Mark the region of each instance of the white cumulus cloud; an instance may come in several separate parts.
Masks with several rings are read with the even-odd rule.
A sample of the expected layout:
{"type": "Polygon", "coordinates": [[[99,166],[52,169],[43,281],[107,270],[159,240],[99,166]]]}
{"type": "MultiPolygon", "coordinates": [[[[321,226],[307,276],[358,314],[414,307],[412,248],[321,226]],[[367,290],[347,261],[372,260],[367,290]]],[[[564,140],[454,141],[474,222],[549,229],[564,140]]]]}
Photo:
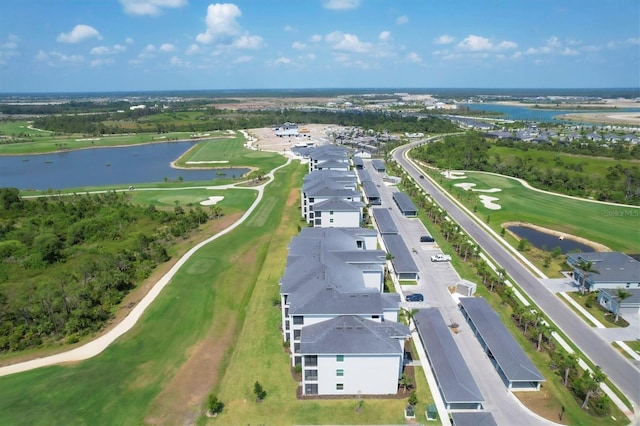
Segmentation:
{"type": "Polygon", "coordinates": [[[322,4],[325,9],[336,10],[349,10],[358,8],[362,0],[325,0],[322,4]]]}
{"type": "Polygon", "coordinates": [[[68,43],[77,43],[90,38],[96,38],[100,40],[102,39],[101,34],[93,27],[88,25],[80,24],[74,27],[69,33],[60,33],[57,38],[57,42],[68,43]]]}
{"type": "Polygon", "coordinates": [[[188,4],[188,0],[120,0],[125,13],[131,15],[140,15],[155,16],[162,13],[162,9],[169,8],[177,8],[185,6],[188,4]]]}
{"type": "Polygon", "coordinates": [[[414,52],[410,52],[407,56],[407,59],[411,62],[415,63],[419,63],[422,62],[422,59],[420,55],[414,52]]]}
{"type": "Polygon", "coordinates": [[[450,44],[454,42],[455,38],[452,36],[444,34],[440,36],[434,40],[434,44],[443,45],[450,44]]]}
{"type": "Polygon", "coordinates": [[[292,46],[293,49],[302,50],[306,49],[307,45],[304,43],[297,41],[293,43],[292,46]]]}
{"type": "Polygon", "coordinates": [[[196,40],[201,43],[207,44],[222,38],[226,38],[239,34],[240,30],[240,24],[235,20],[243,14],[236,4],[226,3],[222,4],[218,3],[209,5],[207,9],[207,14],[205,20],[207,28],[204,32],[197,35],[196,40]]]}
{"type": "Polygon", "coordinates": [[[403,25],[409,22],[409,20],[408,16],[404,15],[402,15],[396,19],[396,24],[401,25],[403,25]]]}
{"type": "Polygon", "coordinates": [[[262,48],[264,44],[263,40],[260,36],[250,35],[244,35],[237,38],[233,41],[232,46],[233,47],[241,49],[258,49],[262,48]]]}
{"type": "Polygon", "coordinates": [[[107,46],[98,46],[91,49],[90,54],[95,55],[112,55],[126,51],[126,46],[125,46],[117,44],[111,47],[107,46]]]}
{"type": "Polygon", "coordinates": [[[388,31],[383,31],[379,34],[378,39],[384,42],[391,40],[391,33],[388,31]]]}
{"type": "Polygon", "coordinates": [[[159,49],[162,52],[172,52],[176,50],[176,48],[173,44],[167,43],[165,43],[161,45],[159,49]]]}
{"type": "Polygon", "coordinates": [[[474,35],[470,35],[457,44],[457,48],[464,51],[479,52],[494,51],[514,49],[518,46],[516,43],[509,41],[503,41],[496,44],[489,39],[481,36],[474,35]]]}
{"type": "Polygon", "coordinates": [[[363,42],[355,35],[336,31],[325,36],[325,40],[332,45],[333,49],[343,51],[357,53],[362,53],[370,51],[372,47],[371,43],[363,42]]]}

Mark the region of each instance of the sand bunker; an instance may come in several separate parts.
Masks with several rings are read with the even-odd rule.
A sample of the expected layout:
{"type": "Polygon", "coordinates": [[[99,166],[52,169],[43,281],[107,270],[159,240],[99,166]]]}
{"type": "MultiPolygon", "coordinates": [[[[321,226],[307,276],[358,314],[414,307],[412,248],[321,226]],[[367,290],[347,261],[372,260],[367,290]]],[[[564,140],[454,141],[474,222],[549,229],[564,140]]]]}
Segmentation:
{"type": "Polygon", "coordinates": [[[477,185],[474,183],[468,183],[464,182],[466,183],[460,183],[454,184],[454,186],[459,187],[467,191],[473,188],[473,187],[477,185]]]}
{"type": "Polygon", "coordinates": [[[480,195],[479,197],[484,206],[485,207],[491,210],[500,210],[501,206],[498,204],[494,203],[494,201],[498,201],[500,199],[496,197],[492,197],[484,195],[480,195]]]}
{"type": "Polygon", "coordinates": [[[492,193],[499,192],[503,191],[499,188],[492,188],[488,189],[472,189],[472,191],[477,192],[492,193]]]}
{"type": "Polygon", "coordinates": [[[184,164],[206,164],[223,163],[227,163],[230,161],[226,160],[221,160],[217,161],[213,160],[215,161],[188,161],[184,164]]]}
{"type": "Polygon", "coordinates": [[[223,200],[225,198],[222,196],[211,196],[206,200],[204,200],[200,202],[200,204],[205,206],[214,205],[223,200]]]}
{"type": "Polygon", "coordinates": [[[446,171],[441,173],[443,174],[442,175],[448,179],[465,179],[467,178],[464,172],[446,171]]]}

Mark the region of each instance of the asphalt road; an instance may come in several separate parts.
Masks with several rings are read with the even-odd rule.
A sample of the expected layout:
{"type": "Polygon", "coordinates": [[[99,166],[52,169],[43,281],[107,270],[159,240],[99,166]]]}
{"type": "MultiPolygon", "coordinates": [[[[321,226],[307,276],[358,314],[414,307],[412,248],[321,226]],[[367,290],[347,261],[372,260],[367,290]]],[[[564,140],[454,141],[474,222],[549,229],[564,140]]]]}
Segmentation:
{"type": "MultiPolygon", "coordinates": [[[[491,413],[499,425],[541,425],[553,423],[539,417],[522,405],[513,393],[509,391],[465,320],[455,300],[449,291],[448,287],[456,284],[461,278],[449,262],[430,262],[430,256],[441,251],[434,243],[421,243],[418,238],[428,232],[418,218],[407,218],[402,215],[392,199],[392,192],[397,190],[394,186],[388,187],[382,181],[382,175],[373,169],[369,161],[365,161],[365,166],[379,190],[383,205],[373,207],[388,208],[395,224],[420,272],[417,285],[402,285],[404,295],[414,293],[423,293],[426,303],[414,302],[408,304],[410,308],[434,307],[439,309],[448,325],[453,322],[458,323],[460,332],[452,335],[484,398],[483,409],[491,413]]],[[[421,360],[424,368],[429,368],[426,360],[421,360]]]]}
{"type": "Polygon", "coordinates": [[[494,239],[486,230],[473,220],[446,196],[428,179],[419,179],[420,171],[403,156],[414,144],[399,148],[393,155],[396,160],[433,198],[484,250],[497,264],[501,266],[516,283],[553,322],[594,364],[599,366],[608,377],[627,397],[634,405],[634,411],[640,406],[640,371],[632,363],[601,337],[555,295],[546,289],[532,273],[527,269],[505,248],[494,239]]]}

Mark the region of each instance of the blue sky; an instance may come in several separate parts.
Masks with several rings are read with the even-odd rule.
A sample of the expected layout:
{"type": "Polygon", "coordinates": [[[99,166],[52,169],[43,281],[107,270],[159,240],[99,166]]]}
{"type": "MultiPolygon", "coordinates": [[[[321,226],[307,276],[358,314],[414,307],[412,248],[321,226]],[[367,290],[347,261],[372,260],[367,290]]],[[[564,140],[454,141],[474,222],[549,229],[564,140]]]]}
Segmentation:
{"type": "Polygon", "coordinates": [[[4,0],[0,2],[0,92],[34,92],[296,88],[392,87],[563,88],[640,87],[640,2],[636,0],[456,0],[237,0],[223,3],[195,0],[4,0]]]}

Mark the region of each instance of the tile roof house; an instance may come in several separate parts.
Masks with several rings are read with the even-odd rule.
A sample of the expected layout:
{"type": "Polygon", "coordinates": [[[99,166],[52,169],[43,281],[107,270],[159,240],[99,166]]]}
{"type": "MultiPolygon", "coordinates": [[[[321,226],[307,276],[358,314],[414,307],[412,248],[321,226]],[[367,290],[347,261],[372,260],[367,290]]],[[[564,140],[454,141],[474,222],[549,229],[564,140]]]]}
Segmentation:
{"type": "Polygon", "coordinates": [[[377,233],[374,229],[352,228],[303,228],[299,235],[291,239],[285,271],[280,282],[283,341],[288,343],[291,353],[291,366],[301,364],[303,376],[302,392],[306,395],[388,394],[397,392],[397,383],[401,373],[404,350],[404,341],[410,334],[408,328],[397,322],[400,303],[400,294],[383,292],[385,260],[385,252],[377,249],[377,233]]]}

